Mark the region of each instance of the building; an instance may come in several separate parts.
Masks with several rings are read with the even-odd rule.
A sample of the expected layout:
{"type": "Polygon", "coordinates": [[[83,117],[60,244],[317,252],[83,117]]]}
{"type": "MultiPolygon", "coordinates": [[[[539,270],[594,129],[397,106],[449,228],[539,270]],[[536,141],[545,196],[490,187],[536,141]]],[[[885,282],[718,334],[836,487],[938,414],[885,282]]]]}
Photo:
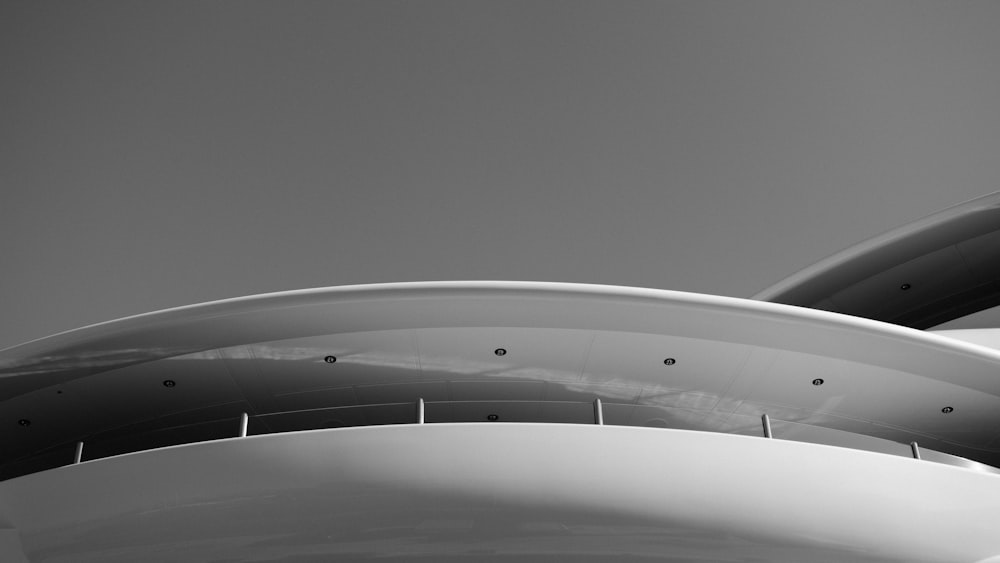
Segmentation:
{"type": "Polygon", "coordinates": [[[1000,561],[1000,338],[994,330],[918,331],[998,303],[1000,259],[1000,193],[938,213],[841,253],[780,283],[752,300],[648,289],[531,282],[437,282],[340,287],[239,298],[136,316],[70,331],[0,352],[0,559],[7,561],[350,561],[374,558],[420,561],[1000,561]]]}

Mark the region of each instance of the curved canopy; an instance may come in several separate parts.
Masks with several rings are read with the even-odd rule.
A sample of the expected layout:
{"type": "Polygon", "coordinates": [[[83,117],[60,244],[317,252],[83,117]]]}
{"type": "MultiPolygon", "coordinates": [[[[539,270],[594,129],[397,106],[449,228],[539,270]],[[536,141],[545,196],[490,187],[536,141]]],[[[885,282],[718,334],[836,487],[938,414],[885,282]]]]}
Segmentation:
{"type": "Polygon", "coordinates": [[[756,299],[838,312],[921,329],[928,328],[1000,304],[1000,192],[996,192],[944,210],[895,229],[846,249],[790,276],[755,295],[756,299]]]}
{"type": "Polygon", "coordinates": [[[72,331],[0,352],[0,434],[9,476],[35,470],[17,464],[50,454],[67,464],[77,440],[86,442],[85,458],[232,435],[241,412],[251,415],[251,434],[317,427],[368,425],[411,420],[414,401],[425,399],[430,422],[500,421],[583,422],[593,415],[589,402],[602,399],[608,424],[652,426],[759,435],[761,414],[769,414],[782,437],[857,447],[857,440],[887,440],[905,456],[909,443],[996,466],[1000,457],[1000,351],[912,329],[833,313],[758,301],[659,290],[572,284],[513,282],[430,282],[329,288],[234,299],[137,316],[72,331]]]}

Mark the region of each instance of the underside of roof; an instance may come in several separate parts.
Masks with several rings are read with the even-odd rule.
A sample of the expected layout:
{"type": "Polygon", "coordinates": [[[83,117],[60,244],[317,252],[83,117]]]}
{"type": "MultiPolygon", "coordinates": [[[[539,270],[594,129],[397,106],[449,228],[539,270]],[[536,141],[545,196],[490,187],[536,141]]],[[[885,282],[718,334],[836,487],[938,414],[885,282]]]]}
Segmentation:
{"type": "Polygon", "coordinates": [[[837,312],[920,329],[926,329],[1000,304],[1000,191],[949,208],[895,229],[846,249],[791,276],[755,295],[755,299],[837,312]]]}
{"type": "Polygon", "coordinates": [[[250,434],[414,422],[415,404],[423,400],[427,422],[516,422],[593,423],[593,401],[602,400],[606,423],[759,435],[764,413],[782,437],[909,456],[911,440],[928,450],[924,457],[947,454],[1000,466],[1000,353],[996,349],[867,319],[752,300],[638,288],[521,282],[431,282],[320,289],[223,301],[134,317],[73,331],[0,352],[0,440],[5,444],[0,476],[10,477],[69,463],[80,441],[85,459],[232,436],[242,412],[248,414],[250,434]]]}

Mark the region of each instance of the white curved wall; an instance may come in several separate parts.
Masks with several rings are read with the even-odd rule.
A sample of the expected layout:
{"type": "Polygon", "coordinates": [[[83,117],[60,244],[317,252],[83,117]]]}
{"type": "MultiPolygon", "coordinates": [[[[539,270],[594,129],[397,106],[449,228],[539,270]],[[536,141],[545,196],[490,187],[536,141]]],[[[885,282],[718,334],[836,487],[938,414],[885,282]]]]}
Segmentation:
{"type": "Polygon", "coordinates": [[[486,423],[367,427],[269,435],[174,447],[110,458],[0,482],[0,516],[17,530],[30,561],[200,561],[246,557],[265,562],[293,556],[337,557],[339,561],[394,555],[406,560],[462,560],[571,554],[578,558],[630,560],[652,555],[678,558],[711,555],[717,559],[752,557],[773,561],[978,561],[1000,554],[1000,477],[916,460],[784,440],[673,430],[601,426],[486,423]]]}
{"type": "Polygon", "coordinates": [[[996,328],[981,328],[979,329],[963,329],[941,330],[928,331],[937,335],[996,349],[1000,349],[1000,329],[996,328]]]}

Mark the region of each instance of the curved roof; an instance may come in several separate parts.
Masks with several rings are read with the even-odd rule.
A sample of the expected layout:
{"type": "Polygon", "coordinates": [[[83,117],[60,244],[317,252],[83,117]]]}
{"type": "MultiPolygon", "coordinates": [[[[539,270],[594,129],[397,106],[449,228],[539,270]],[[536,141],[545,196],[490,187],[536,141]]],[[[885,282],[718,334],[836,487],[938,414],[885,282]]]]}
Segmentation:
{"type": "Polygon", "coordinates": [[[946,209],[892,230],[844,250],[794,274],[755,295],[755,299],[832,311],[923,329],[1000,304],[1000,191],[946,209]]]}
{"type": "Polygon", "coordinates": [[[249,413],[252,434],[309,428],[411,422],[415,400],[426,400],[429,422],[480,421],[495,413],[502,420],[585,423],[593,414],[591,400],[602,399],[608,423],[760,434],[760,415],[769,414],[782,437],[909,455],[908,442],[996,466],[1000,460],[1000,350],[866,319],[759,301],[651,289],[531,282],[431,282],[328,288],[228,300],[137,316],[71,331],[0,352],[0,442],[5,443],[3,475],[12,476],[68,462],[77,441],[86,442],[85,459],[165,445],[231,436],[240,413],[249,413]]]}

